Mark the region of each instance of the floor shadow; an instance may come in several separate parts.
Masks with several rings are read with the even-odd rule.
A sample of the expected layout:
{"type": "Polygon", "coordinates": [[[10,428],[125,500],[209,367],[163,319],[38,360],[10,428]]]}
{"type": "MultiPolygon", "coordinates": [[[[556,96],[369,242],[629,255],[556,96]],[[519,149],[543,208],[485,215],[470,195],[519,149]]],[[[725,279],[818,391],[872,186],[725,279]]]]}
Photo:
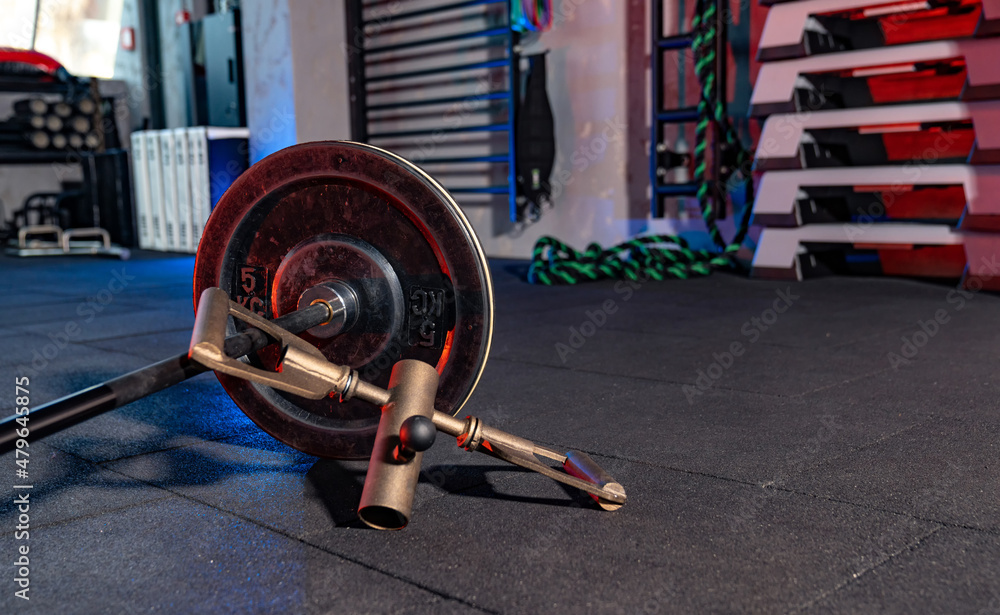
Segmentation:
{"type": "MultiPolygon", "coordinates": [[[[463,465],[459,467],[460,475],[451,476],[438,486],[450,494],[465,497],[482,498],[524,503],[529,503],[561,507],[578,507],[593,502],[589,495],[569,485],[554,480],[567,494],[568,499],[517,495],[500,491],[487,479],[491,473],[512,472],[522,474],[534,474],[531,470],[512,465],[505,466],[489,465],[463,465]]],[[[453,470],[457,466],[439,465],[425,468],[421,476],[421,483],[436,482],[427,477],[435,476],[437,472],[453,470]]]]}
{"type": "Polygon", "coordinates": [[[306,478],[315,491],[315,495],[322,503],[326,509],[334,526],[355,528],[366,527],[357,517],[357,505],[360,500],[363,486],[364,469],[350,468],[335,460],[321,459],[316,462],[306,474],[306,478]]]}

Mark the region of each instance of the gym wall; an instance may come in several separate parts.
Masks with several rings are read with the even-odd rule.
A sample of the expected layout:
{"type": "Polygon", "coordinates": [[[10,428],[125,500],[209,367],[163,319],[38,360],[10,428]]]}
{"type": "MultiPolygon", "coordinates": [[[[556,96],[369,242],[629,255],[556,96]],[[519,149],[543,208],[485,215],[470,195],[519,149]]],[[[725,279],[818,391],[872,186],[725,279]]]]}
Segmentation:
{"type": "MultiPolygon", "coordinates": [[[[555,26],[524,50],[525,54],[549,49],[548,89],[556,120],[557,154],[554,178],[569,177],[556,188],[553,209],[546,211],[539,222],[522,229],[511,224],[505,202],[462,203],[490,256],[526,257],[538,237],[552,234],[576,246],[595,241],[610,245],[642,232],[669,232],[698,226],[697,220],[649,220],[648,137],[649,114],[648,65],[649,10],[647,1],[554,0],[555,26]]],[[[346,53],[343,0],[281,0],[243,3],[243,33],[248,114],[252,162],[295,142],[350,138],[346,53]]],[[[733,0],[734,14],[739,15],[743,3],[733,0]]]]}

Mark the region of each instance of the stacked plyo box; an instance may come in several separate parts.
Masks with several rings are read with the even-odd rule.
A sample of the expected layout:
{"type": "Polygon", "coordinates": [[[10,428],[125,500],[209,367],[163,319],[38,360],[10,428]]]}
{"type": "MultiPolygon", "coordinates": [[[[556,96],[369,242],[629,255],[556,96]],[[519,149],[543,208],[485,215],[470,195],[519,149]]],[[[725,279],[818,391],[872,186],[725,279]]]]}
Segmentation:
{"type": "Polygon", "coordinates": [[[133,132],[131,138],[139,248],[186,253],[196,252],[209,215],[223,193],[248,166],[248,132],[246,128],[195,127],[133,132]]]}
{"type": "Polygon", "coordinates": [[[1000,246],[1000,36],[1000,0],[962,1],[948,3],[872,0],[804,0],[771,4],[759,48],[761,65],[751,103],[751,115],[766,118],[756,152],[755,170],[762,171],[754,206],[754,223],[765,226],[754,257],[753,274],[760,277],[801,279],[815,272],[862,273],[962,279],[968,285],[1000,289],[1000,271],[996,271],[1000,246]]]}

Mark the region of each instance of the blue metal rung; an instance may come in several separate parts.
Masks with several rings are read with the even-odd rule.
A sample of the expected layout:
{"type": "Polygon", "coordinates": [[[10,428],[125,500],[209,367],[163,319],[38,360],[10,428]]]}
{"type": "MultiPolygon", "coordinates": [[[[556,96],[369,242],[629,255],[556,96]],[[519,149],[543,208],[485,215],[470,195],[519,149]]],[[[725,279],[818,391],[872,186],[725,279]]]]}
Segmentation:
{"type": "Polygon", "coordinates": [[[508,194],[511,189],[507,186],[490,186],[486,187],[461,187],[445,188],[448,192],[457,194],[462,193],[498,194],[508,194]]]}
{"type": "Polygon", "coordinates": [[[669,184],[656,186],[656,192],[658,195],[671,196],[693,196],[697,195],[700,186],[700,182],[686,182],[688,183],[669,184]]]}
{"type": "Polygon", "coordinates": [[[692,33],[688,33],[662,38],[657,41],[657,46],[662,49],[679,49],[691,47],[694,39],[692,33]]]}
{"type": "Polygon", "coordinates": [[[657,120],[661,122],[672,123],[676,123],[693,122],[699,119],[698,107],[689,107],[687,108],[673,109],[660,111],[656,116],[657,120]]]}

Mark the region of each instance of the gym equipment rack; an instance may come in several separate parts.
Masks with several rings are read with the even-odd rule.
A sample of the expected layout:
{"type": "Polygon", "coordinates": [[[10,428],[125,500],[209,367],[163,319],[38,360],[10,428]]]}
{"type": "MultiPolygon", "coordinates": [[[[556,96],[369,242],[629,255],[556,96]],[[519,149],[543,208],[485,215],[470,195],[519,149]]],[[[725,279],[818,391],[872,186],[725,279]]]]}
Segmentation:
{"type": "Polygon", "coordinates": [[[506,165],[506,181],[485,186],[447,186],[452,194],[505,195],[508,201],[512,221],[518,221],[515,153],[517,110],[520,100],[519,33],[511,29],[511,0],[478,0],[446,1],[438,4],[387,14],[380,18],[375,16],[380,9],[389,10],[389,3],[358,0],[348,0],[346,6],[347,39],[349,43],[349,78],[352,136],[354,141],[379,145],[389,139],[408,139],[458,133],[507,133],[507,151],[482,155],[437,156],[415,161],[437,174],[443,166],[488,164],[491,178],[493,165],[506,165]],[[379,119],[371,116],[371,111],[408,110],[444,105],[468,105],[485,102],[487,106],[500,105],[507,108],[506,118],[501,121],[463,126],[423,126],[419,129],[380,131],[372,129],[379,119]],[[378,83],[381,92],[396,90],[428,91],[427,86],[418,83],[407,85],[407,80],[430,76],[467,75],[491,71],[506,67],[506,89],[459,96],[422,96],[409,99],[374,104],[369,100],[371,83],[378,83]],[[370,70],[376,63],[382,66],[413,59],[394,57],[392,52],[417,50],[458,41],[483,41],[491,52],[502,51],[502,57],[483,61],[450,63],[446,65],[374,74],[370,70]],[[503,21],[480,29],[423,38],[408,37],[400,42],[379,43],[396,32],[395,27],[415,19],[440,16],[441,21],[459,21],[470,16],[466,9],[481,7],[488,11],[491,5],[501,5],[504,12],[503,21]]]}

